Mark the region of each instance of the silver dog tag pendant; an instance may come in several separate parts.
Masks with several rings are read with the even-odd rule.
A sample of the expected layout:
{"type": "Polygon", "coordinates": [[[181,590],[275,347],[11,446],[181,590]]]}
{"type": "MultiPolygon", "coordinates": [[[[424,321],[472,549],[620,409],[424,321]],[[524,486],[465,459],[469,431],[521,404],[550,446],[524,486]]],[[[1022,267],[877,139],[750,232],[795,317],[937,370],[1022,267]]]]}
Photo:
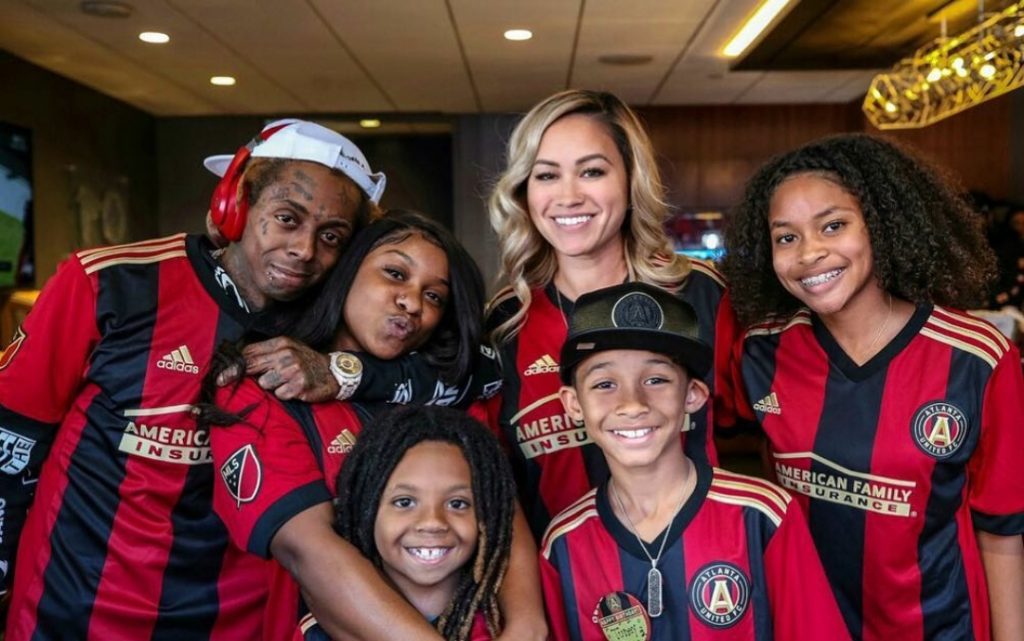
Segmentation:
{"type": "Polygon", "coordinates": [[[648,613],[650,617],[657,617],[661,615],[663,611],[662,588],[662,576],[660,572],[656,567],[652,567],[647,576],[647,581],[648,613]]]}

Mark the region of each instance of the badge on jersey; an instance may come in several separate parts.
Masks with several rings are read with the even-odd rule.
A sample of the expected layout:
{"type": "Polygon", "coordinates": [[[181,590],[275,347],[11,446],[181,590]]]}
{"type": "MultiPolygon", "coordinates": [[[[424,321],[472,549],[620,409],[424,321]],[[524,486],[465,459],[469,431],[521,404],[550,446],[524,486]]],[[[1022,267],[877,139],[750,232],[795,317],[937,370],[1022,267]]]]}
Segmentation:
{"type": "Polygon", "coordinates": [[[750,596],[750,580],[736,565],[724,562],[712,562],[699,570],[691,582],[689,590],[691,607],[696,616],[703,622],[712,627],[722,629],[730,627],[737,623],[748,608],[750,596]]]}
{"type": "Polygon", "coordinates": [[[612,592],[601,598],[597,605],[593,614],[593,621],[599,625],[605,638],[609,641],[648,641],[651,637],[651,623],[647,613],[640,601],[632,595],[625,592],[612,592]]]}
{"type": "Polygon", "coordinates": [[[925,404],[915,413],[912,423],[912,437],[919,448],[927,454],[938,459],[944,459],[954,454],[963,443],[967,434],[968,423],[963,412],[951,403],[938,401],[925,404]]]}
{"type": "Polygon", "coordinates": [[[2,370],[8,366],[20,348],[26,337],[26,335],[20,326],[18,327],[11,342],[7,347],[0,355],[0,370],[2,370]]]}
{"type": "Polygon", "coordinates": [[[260,489],[262,478],[262,466],[252,445],[248,444],[244,446],[231,455],[219,470],[229,493],[236,501],[236,507],[240,507],[241,504],[253,501],[256,497],[260,489]]]}

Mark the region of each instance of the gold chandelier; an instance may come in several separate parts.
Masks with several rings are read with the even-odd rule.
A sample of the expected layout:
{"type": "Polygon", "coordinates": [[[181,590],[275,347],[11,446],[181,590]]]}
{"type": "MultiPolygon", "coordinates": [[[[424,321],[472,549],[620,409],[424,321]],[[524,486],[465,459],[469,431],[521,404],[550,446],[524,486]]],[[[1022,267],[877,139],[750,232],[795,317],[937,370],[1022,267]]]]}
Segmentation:
{"type": "Polygon", "coordinates": [[[977,26],[953,38],[941,37],[917,50],[912,57],[901,59],[892,70],[875,76],[864,99],[863,110],[870,122],[878,129],[920,128],[929,125],[1024,85],[1024,0],[1022,0],[979,22],[977,26]]]}

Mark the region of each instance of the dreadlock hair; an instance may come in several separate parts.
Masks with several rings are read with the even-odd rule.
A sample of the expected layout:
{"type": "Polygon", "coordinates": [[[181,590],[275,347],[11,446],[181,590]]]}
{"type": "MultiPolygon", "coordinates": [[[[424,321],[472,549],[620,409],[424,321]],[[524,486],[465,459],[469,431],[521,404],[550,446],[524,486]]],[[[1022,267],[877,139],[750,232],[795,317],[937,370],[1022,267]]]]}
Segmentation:
{"type": "Polygon", "coordinates": [[[449,641],[464,641],[468,639],[476,612],[483,610],[491,636],[499,635],[501,627],[497,596],[508,565],[511,544],[515,489],[511,470],[495,437],[482,425],[462,412],[438,406],[401,406],[380,415],[363,428],[337,479],[337,497],[334,502],[335,530],[356,547],[379,568],[383,567],[381,555],[375,544],[375,525],[382,496],[393,471],[408,451],[420,442],[437,441],[454,445],[460,449],[471,471],[473,500],[478,527],[478,541],[475,555],[459,571],[460,577],[451,600],[436,622],[437,630],[449,641]]]}
{"type": "Polygon", "coordinates": [[[777,188],[785,181],[797,175],[814,175],[835,183],[858,200],[869,234],[874,262],[874,274],[883,289],[897,297],[919,304],[931,303],[964,309],[982,302],[995,273],[994,256],[985,239],[982,220],[955,189],[949,177],[891,141],[864,134],[844,134],[825,138],[769,160],[747,183],[743,198],[726,222],[723,270],[730,285],[733,305],[741,322],[754,323],[794,313],[802,304],[784,289],[774,272],[769,222],[770,203],[777,188]]]}

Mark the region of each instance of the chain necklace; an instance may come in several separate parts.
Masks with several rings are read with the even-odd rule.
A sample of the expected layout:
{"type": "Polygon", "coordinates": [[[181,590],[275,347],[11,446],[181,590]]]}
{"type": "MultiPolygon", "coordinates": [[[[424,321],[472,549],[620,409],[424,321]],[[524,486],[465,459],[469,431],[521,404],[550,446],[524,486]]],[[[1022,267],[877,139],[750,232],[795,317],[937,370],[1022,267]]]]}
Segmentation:
{"type": "Polygon", "coordinates": [[[873,349],[883,334],[883,332],[887,327],[892,316],[893,306],[892,297],[890,293],[888,296],[888,311],[883,323],[876,332],[875,336],[865,351],[865,354],[873,355],[873,349]]]}
{"type": "Polygon", "coordinates": [[[562,299],[558,286],[552,281],[552,285],[555,290],[557,301],[557,305],[562,319],[567,331],[569,328],[567,319],[566,314],[564,310],[562,299]]]}
{"type": "MultiPolygon", "coordinates": [[[[657,566],[661,558],[676,518],[691,493],[690,482],[692,478],[688,478],[684,489],[683,496],[664,531],[657,555],[652,557],[643,541],[638,534],[638,530],[629,516],[613,482],[609,481],[610,492],[626,520],[630,531],[636,539],[641,549],[652,565],[647,576],[647,609],[650,617],[659,617],[663,612],[663,583],[661,573],[657,566]]],[[[695,478],[695,471],[691,470],[690,477],[695,478]]]]}

